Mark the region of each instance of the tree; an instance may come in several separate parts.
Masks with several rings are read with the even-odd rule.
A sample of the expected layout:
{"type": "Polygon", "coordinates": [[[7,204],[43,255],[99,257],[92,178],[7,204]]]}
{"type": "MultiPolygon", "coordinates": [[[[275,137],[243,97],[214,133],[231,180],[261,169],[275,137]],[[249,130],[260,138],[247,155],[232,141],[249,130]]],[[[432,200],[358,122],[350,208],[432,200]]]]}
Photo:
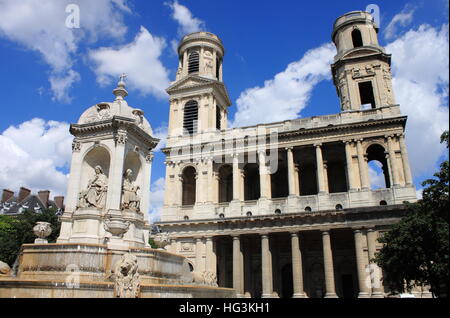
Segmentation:
{"type": "MultiPolygon", "coordinates": [[[[402,293],[410,290],[415,286],[430,286],[431,292],[437,297],[448,297],[449,267],[449,161],[445,160],[440,166],[440,170],[434,174],[434,178],[425,180],[422,184],[423,188],[423,198],[415,203],[407,203],[407,212],[400,222],[392,226],[391,230],[378,240],[385,245],[376,255],[375,262],[383,269],[384,275],[383,280],[385,285],[394,293],[402,293]]],[[[441,135],[441,143],[446,143],[447,150],[449,146],[448,130],[441,135]]]]}
{"type": "Polygon", "coordinates": [[[26,243],[33,243],[35,238],[36,238],[32,230],[37,221],[50,222],[52,229],[52,233],[48,238],[49,242],[55,242],[60,232],[60,222],[58,221],[58,217],[53,209],[49,209],[38,213],[28,210],[17,216],[6,216],[4,215],[0,216],[0,260],[7,263],[12,266],[16,259],[22,245],[26,243]]]}

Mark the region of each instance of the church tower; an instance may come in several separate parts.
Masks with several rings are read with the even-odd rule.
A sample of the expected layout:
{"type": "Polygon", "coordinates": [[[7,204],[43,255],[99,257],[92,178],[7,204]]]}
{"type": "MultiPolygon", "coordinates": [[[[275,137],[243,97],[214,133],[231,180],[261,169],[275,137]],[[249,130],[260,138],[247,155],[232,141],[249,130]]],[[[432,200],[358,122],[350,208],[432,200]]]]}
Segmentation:
{"type": "Polygon", "coordinates": [[[170,97],[170,109],[168,133],[168,144],[170,148],[171,142],[185,137],[225,129],[227,125],[227,109],[231,104],[227,91],[223,83],[222,66],[225,51],[221,40],[214,34],[207,32],[197,32],[185,35],[178,46],[179,64],[176,79],[167,90],[170,97]]]}
{"type": "Polygon", "coordinates": [[[332,39],[337,49],[337,54],[331,67],[333,78],[341,104],[341,111],[350,111],[379,108],[386,106],[395,105],[390,68],[391,60],[391,55],[385,53],[385,49],[378,44],[378,28],[374,21],[374,19],[369,13],[361,11],[352,11],[340,17],[335,21],[332,34],[332,39]]]}

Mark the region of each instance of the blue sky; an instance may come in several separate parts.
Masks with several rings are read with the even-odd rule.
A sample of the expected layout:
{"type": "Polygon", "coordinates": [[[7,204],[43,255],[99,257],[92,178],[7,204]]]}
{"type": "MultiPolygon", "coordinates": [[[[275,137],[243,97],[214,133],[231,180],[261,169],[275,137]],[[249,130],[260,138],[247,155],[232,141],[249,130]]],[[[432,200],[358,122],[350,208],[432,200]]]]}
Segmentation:
{"type": "MultiPolygon", "coordinates": [[[[67,123],[74,123],[86,108],[101,101],[111,101],[117,73],[128,73],[128,104],[143,109],[157,135],[163,138],[168,116],[168,98],[163,89],[174,78],[178,62],[173,47],[185,32],[207,29],[222,38],[226,51],[224,62],[224,80],[233,103],[229,111],[229,121],[237,125],[252,124],[238,115],[246,107],[258,112],[263,122],[274,118],[291,119],[339,112],[339,102],[330,75],[329,62],[334,53],[330,38],[334,19],[348,11],[365,9],[368,4],[377,4],[380,10],[380,26],[379,41],[393,56],[394,90],[403,112],[409,116],[407,139],[416,185],[433,173],[439,163],[447,154],[439,142],[439,133],[448,128],[448,0],[392,1],[269,1],[263,0],[231,1],[181,0],[176,1],[106,0],[89,1],[83,0],[0,0],[0,59],[2,102],[0,122],[0,187],[15,190],[22,185],[37,190],[49,187],[55,194],[65,192],[71,149],[67,123]],[[80,6],[80,29],[69,29],[63,24],[68,14],[64,10],[69,2],[80,6]],[[301,89],[279,97],[277,88],[295,80],[301,89]],[[261,105],[255,96],[255,91],[271,96],[261,105]],[[289,111],[280,112],[277,104],[289,106],[289,111]]],[[[154,208],[160,207],[165,169],[161,152],[157,151],[152,172],[154,208]]]]}

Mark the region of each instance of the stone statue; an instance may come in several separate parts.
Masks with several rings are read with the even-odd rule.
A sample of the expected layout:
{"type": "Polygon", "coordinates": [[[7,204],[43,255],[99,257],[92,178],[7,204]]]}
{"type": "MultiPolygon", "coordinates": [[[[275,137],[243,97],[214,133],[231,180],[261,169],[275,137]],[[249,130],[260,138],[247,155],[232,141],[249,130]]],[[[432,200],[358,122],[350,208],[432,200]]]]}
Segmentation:
{"type": "Polygon", "coordinates": [[[158,247],[160,249],[165,249],[166,246],[170,244],[170,238],[168,233],[164,232],[160,233],[158,233],[154,235],[152,235],[152,238],[154,242],[158,247]]]}
{"type": "Polygon", "coordinates": [[[137,260],[136,256],[130,253],[126,253],[117,261],[115,265],[112,273],[112,277],[114,281],[114,296],[120,298],[135,298],[139,297],[140,287],[140,283],[138,271],[138,267],[137,260]]]}
{"type": "Polygon", "coordinates": [[[208,286],[217,287],[217,278],[215,273],[207,271],[202,271],[204,272],[192,272],[192,283],[199,285],[204,285],[208,286]]]}
{"type": "Polygon", "coordinates": [[[8,264],[1,261],[0,262],[0,276],[9,276],[11,273],[11,269],[8,264]]]}
{"type": "Polygon", "coordinates": [[[107,187],[107,178],[102,169],[99,165],[95,167],[95,175],[92,179],[88,181],[87,189],[80,192],[79,197],[78,207],[81,208],[91,207],[95,207],[100,209],[104,207],[104,202],[106,197],[107,187]]]}
{"type": "Polygon", "coordinates": [[[122,209],[128,209],[136,212],[140,212],[140,198],[137,193],[140,187],[136,185],[131,181],[131,177],[133,173],[132,169],[127,169],[124,174],[124,178],[122,188],[122,209]]]}
{"type": "Polygon", "coordinates": [[[204,73],[209,74],[207,73],[212,73],[213,65],[212,60],[208,59],[205,59],[204,73]]]}

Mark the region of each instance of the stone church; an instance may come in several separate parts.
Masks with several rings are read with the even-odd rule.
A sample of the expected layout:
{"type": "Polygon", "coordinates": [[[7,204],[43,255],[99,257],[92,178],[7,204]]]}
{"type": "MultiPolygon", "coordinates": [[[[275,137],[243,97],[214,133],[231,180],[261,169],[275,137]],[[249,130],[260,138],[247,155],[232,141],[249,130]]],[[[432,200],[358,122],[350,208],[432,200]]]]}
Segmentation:
{"type": "Polygon", "coordinates": [[[404,201],[413,202],[417,200],[409,163],[404,131],[407,119],[394,99],[390,66],[392,57],[378,43],[378,29],[370,13],[355,10],[340,17],[333,24],[332,39],[338,51],[330,68],[340,103],[340,111],[335,114],[303,118],[239,128],[227,128],[227,113],[231,103],[222,75],[225,48],[219,37],[207,31],[185,35],[178,46],[179,68],[175,80],[167,90],[170,97],[170,108],[167,144],[163,151],[166,156],[166,180],[163,212],[158,227],[169,236],[171,244],[166,249],[188,258],[192,270],[196,272],[211,272],[217,275],[218,286],[235,288],[238,297],[301,297],[320,298],[385,297],[388,293],[382,283],[382,272],[371,260],[380,246],[377,239],[405,214],[404,201]],[[368,164],[376,160],[384,173],[385,187],[372,190],[368,164]]]}

